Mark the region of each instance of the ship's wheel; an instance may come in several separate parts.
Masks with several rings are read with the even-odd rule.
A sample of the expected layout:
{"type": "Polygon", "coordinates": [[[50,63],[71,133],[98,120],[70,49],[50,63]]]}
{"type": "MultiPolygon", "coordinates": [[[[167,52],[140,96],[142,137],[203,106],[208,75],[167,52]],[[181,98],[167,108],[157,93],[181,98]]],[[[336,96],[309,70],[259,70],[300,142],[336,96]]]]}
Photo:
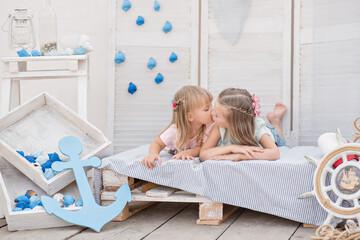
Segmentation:
{"type": "Polygon", "coordinates": [[[345,161],[350,160],[348,156],[360,156],[360,144],[356,143],[348,143],[344,144],[341,132],[337,129],[336,137],[338,146],[324,156],[320,161],[312,157],[306,156],[305,157],[309,162],[317,166],[314,176],[313,185],[314,183],[314,190],[304,194],[298,198],[306,198],[315,196],[322,207],[328,212],[328,216],[324,223],[325,224],[330,224],[332,219],[336,217],[344,219],[357,219],[360,224],[360,205],[359,201],[360,195],[360,165],[359,161],[345,161]],[[345,160],[335,168],[333,163],[338,163],[339,159],[345,160]]]}

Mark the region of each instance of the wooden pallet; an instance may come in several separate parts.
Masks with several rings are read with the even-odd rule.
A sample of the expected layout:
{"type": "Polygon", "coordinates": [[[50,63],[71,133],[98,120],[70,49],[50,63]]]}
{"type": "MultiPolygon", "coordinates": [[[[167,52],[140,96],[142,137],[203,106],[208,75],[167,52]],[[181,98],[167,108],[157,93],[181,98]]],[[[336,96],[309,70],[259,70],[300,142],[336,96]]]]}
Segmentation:
{"type": "Polygon", "coordinates": [[[129,184],[132,194],[132,202],[125,207],[125,209],[112,221],[123,221],[133,215],[151,205],[157,202],[176,202],[199,203],[199,218],[196,223],[203,225],[218,225],[229,217],[232,213],[236,211],[238,207],[223,204],[223,203],[214,202],[204,197],[200,196],[181,190],[154,184],[149,182],[138,180],[116,173],[109,169],[106,168],[102,170],[103,175],[103,190],[101,194],[101,205],[106,206],[112,204],[115,200],[114,195],[116,190],[124,184],[129,184]]]}

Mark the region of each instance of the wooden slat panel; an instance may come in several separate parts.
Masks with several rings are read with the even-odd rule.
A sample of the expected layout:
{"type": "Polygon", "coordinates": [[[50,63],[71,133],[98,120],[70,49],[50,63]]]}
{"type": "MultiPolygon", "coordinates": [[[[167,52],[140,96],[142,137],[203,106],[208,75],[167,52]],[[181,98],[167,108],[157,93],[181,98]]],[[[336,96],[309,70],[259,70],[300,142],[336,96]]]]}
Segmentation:
{"type": "Polygon", "coordinates": [[[176,91],[185,85],[198,83],[197,75],[198,67],[198,25],[197,21],[199,2],[195,0],[178,1],[172,0],[161,2],[161,10],[157,12],[153,10],[154,1],[141,0],[132,2],[132,8],[126,13],[121,8],[122,0],[117,0],[116,25],[116,52],[120,50],[126,55],[126,61],[115,66],[115,84],[114,89],[115,93],[114,112],[114,153],[152,142],[157,134],[169,124],[172,114],[171,101],[176,91]],[[167,20],[172,23],[173,30],[167,34],[163,33],[162,28],[167,20]],[[131,81],[137,86],[137,91],[133,96],[126,91],[131,81]],[[157,61],[157,66],[151,70],[146,67],[151,56],[157,61]],[[137,26],[135,22],[139,14],[145,18],[145,25],[137,26]],[[157,85],[154,80],[159,72],[164,76],[164,81],[157,85]],[[173,51],[178,55],[178,60],[172,64],[168,59],[173,51]]]}
{"type": "Polygon", "coordinates": [[[161,2],[161,9],[158,13],[153,10],[154,1],[142,0],[138,0],[136,1],[131,1],[132,7],[128,12],[124,12],[121,8],[122,1],[118,1],[117,8],[117,25],[116,29],[117,35],[117,43],[123,46],[139,46],[160,47],[179,47],[190,48],[191,42],[191,36],[189,33],[189,28],[191,24],[190,6],[191,0],[181,1],[168,0],[161,2]],[[173,31],[167,34],[162,31],[162,29],[166,21],[171,22],[173,26],[173,31]],[[145,23],[141,26],[136,26],[136,20],[139,15],[145,18],[145,23]]]}
{"type": "Polygon", "coordinates": [[[360,15],[358,14],[360,7],[360,1],[350,0],[345,1],[337,0],[326,1],[322,0],[315,1],[303,0],[300,7],[300,35],[299,55],[294,57],[299,58],[298,93],[298,102],[299,106],[295,113],[298,118],[298,123],[295,127],[299,133],[299,145],[317,145],[317,139],[323,132],[335,132],[336,128],[340,128],[344,136],[351,141],[353,140],[351,133],[355,131],[352,122],[360,113],[359,83],[360,73],[360,69],[358,65],[360,61],[360,34],[359,30],[360,22],[360,15]]]}
{"type": "MultiPolygon", "coordinates": [[[[224,89],[229,87],[246,88],[250,93],[254,93],[261,98],[262,116],[265,120],[268,112],[272,111],[276,102],[284,102],[290,108],[290,66],[291,58],[290,54],[291,50],[290,44],[291,40],[291,2],[280,0],[273,1],[257,0],[251,1],[242,32],[237,42],[233,45],[225,40],[222,36],[211,8],[211,0],[201,7],[209,7],[209,14],[202,8],[202,28],[205,33],[202,34],[201,51],[201,85],[208,87],[211,92],[216,96],[224,89]],[[208,18],[204,20],[204,16],[208,18]]],[[[288,111],[283,122],[283,131],[288,137],[290,132],[290,111],[288,111]]],[[[230,20],[236,16],[230,15],[226,17],[230,20]]],[[[237,26],[233,26],[235,35],[237,26]]]]}

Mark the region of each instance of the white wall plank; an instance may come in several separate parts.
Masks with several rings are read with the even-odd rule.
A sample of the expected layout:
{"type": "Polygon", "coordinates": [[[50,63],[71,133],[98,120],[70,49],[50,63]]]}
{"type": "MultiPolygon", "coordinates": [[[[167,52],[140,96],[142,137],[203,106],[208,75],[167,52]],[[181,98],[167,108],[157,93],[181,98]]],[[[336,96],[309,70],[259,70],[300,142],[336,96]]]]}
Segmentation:
{"type": "MultiPolygon", "coordinates": [[[[262,117],[266,119],[266,113],[272,111],[276,102],[284,102],[289,108],[283,123],[283,130],[288,139],[290,135],[290,110],[291,106],[290,97],[290,86],[291,76],[290,72],[291,60],[291,3],[283,0],[270,1],[258,0],[251,1],[247,17],[246,18],[243,30],[237,43],[233,45],[226,41],[221,35],[209,3],[210,0],[206,0],[202,7],[209,8],[208,12],[202,8],[201,69],[201,86],[207,86],[215,96],[224,89],[229,87],[246,88],[250,93],[254,93],[261,98],[262,113],[262,117]]],[[[230,20],[236,16],[229,15],[228,18],[230,20]]]]}
{"type": "Polygon", "coordinates": [[[154,1],[141,0],[132,2],[132,7],[128,12],[124,12],[121,7],[123,1],[117,0],[116,13],[116,29],[115,33],[116,43],[116,51],[122,51],[126,57],[126,61],[115,66],[114,107],[114,153],[152,142],[158,133],[168,125],[171,119],[172,111],[171,102],[176,91],[185,85],[198,84],[198,58],[199,24],[198,20],[199,0],[175,1],[160,1],[161,7],[159,12],[154,11],[153,7],[154,1]],[[172,24],[173,30],[167,34],[161,30],[168,19],[172,24]],[[137,92],[132,95],[127,92],[130,81],[137,85],[137,92]],[[157,61],[157,66],[151,70],[146,67],[151,56],[157,61]],[[135,22],[139,14],[145,18],[145,25],[137,26],[135,22]],[[164,81],[157,85],[154,80],[159,72],[164,76],[164,81]],[[173,51],[178,55],[178,60],[172,64],[168,59],[173,51]]]}
{"type": "Polygon", "coordinates": [[[360,7],[360,1],[348,0],[344,1],[338,0],[325,1],[321,0],[314,1],[302,0],[300,4],[296,6],[296,10],[299,14],[295,16],[300,32],[298,50],[294,55],[295,61],[299,63],[294,71],[294,78],[298,79],[296,89],[296,94],[298,105],[294,111],[298,121],[294,127],[298,133],[300,145],[317,145],[317,139],[323,132],[335,132],[336,128],[340,128],[345,137],[349,140],[353,140],[351,133],[355,131],[352,123],[360,112],[360,101],[358,80],[360,76],[360,35],[358,29],[360,25],[360,15],[358,14],[360,7]]]}

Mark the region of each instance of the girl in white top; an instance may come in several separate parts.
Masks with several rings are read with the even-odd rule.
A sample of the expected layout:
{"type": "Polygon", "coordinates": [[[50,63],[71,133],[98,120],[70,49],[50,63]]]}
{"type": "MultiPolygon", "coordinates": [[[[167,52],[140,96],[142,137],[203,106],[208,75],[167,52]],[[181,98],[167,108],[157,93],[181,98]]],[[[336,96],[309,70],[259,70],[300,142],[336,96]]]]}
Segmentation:
{"type": "Polygon", "coordinates": [[[280,122],[287,108],[282,104],[276,104],[274,112],[268,114],[268,119],[274,126],[266,124],[264,120],[258,117],[260,114],[260,106],[258,97],[251,96],[246,89],[228,88],[221,92],[215,102],[212,114],[215,125],[212,129],[209,137],[202,147],[199,160],[203,161],[208,159],[217,160],[234,160],[234,161],[259,159],[266,160],[277,160],[280,156],[277,146],[285,146],[280,127],[280,122]],[[221,140],[221,144],[217,147],[219,140],[221,140]]]}
{"type": "Polygon", "coordinates": [[[148,168],[152,169],[155,165],[156,159],[160,165],[162,161],[159,154],[164,148],[174,155],[172,159],[192,160],[199,155],[202,144],[205,142],[213,125],[212,114],[212,105],[211,103],[213,98],[210,92],[207,90],[197,86],[183,86],[175,95],[173,102],[173,113],[171,122],[166,129],[161,132],[159,137],[150,145],[149,153],[146,157],[142,159],[142,163],[148,168]]]}

